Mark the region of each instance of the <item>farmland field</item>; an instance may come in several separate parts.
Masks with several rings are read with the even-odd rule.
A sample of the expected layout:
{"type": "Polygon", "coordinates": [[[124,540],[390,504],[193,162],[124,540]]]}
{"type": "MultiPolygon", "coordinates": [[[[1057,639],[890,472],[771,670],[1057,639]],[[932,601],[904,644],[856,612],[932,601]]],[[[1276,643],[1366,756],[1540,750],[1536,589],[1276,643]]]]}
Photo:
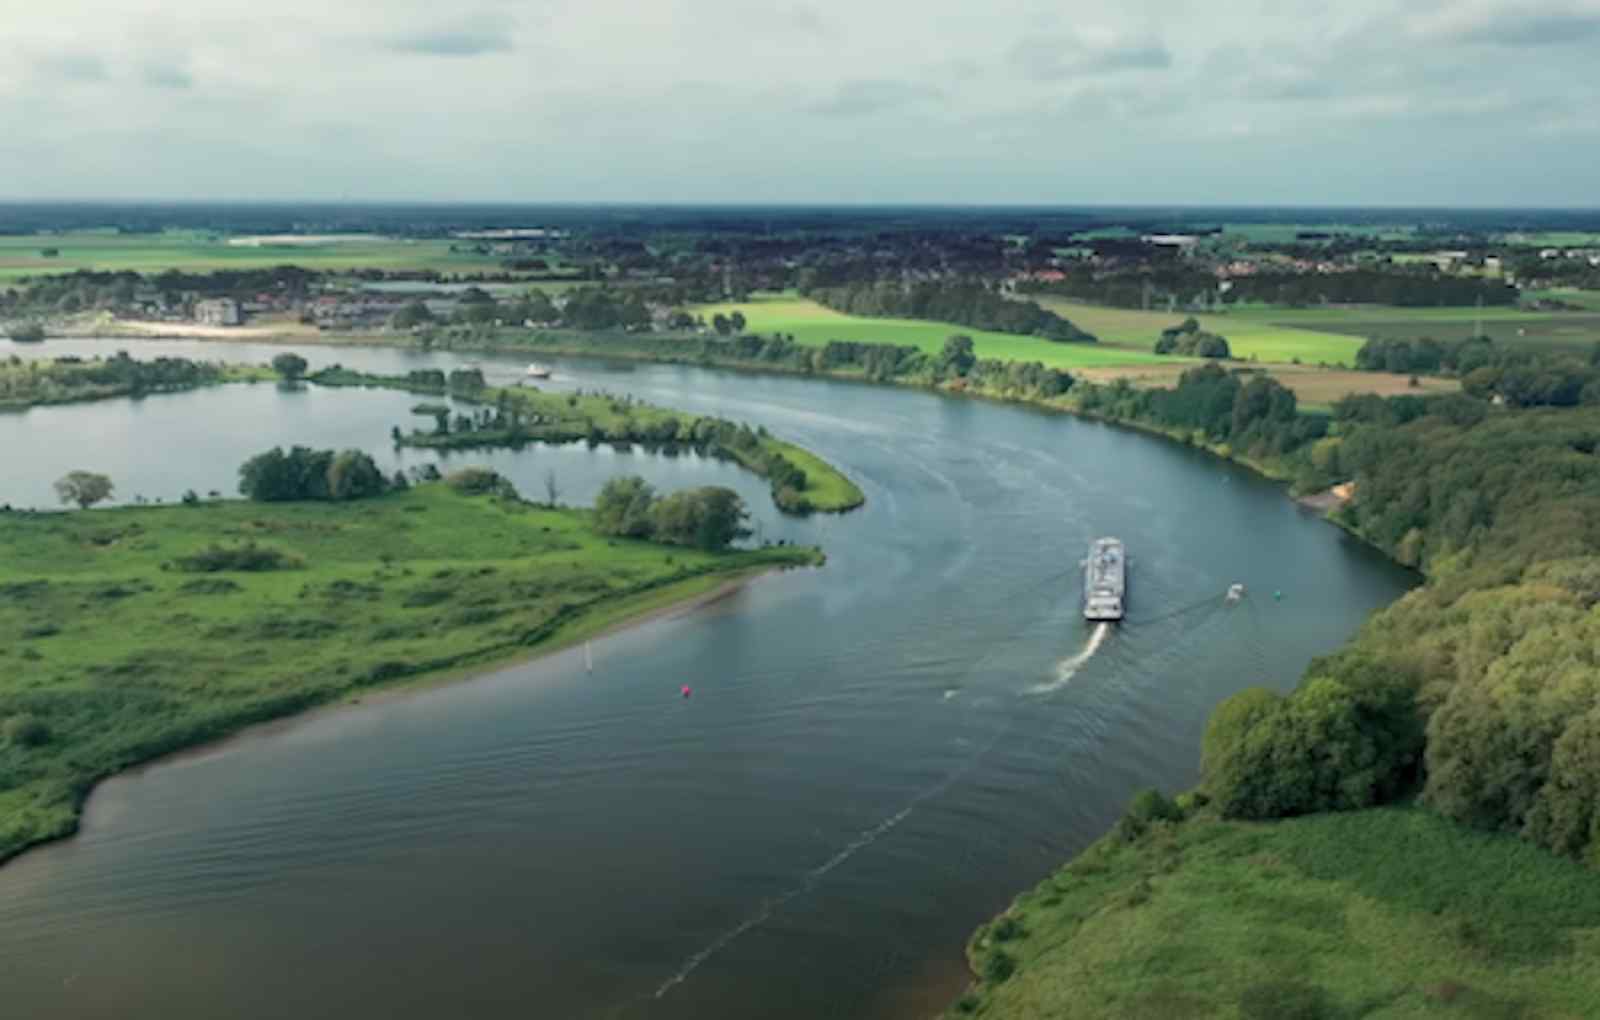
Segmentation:
{"type": "MultiPolygon", "coordinates": [[[[1374,393],[1383,396],[1443,394],[1458,391],[1459,385],[1455,380],[1422,376],[1413,387],[1408,376],[1400,374],[1319,368],[1315,366],[1276,364],[1262,367],[1262,371],[1295,393],[1301,410],[1326,411],[1339,399],[1354,394],[1374,393]]],[[[1191,362],[1171,364],[1096,367],[1080,370],[1077,374],[1090,382],[1107,383],[1122,378],[1140,387],[1171,387],[1176,385],[1180,374],[1192,366],[1191,362]]]]}
{"type": "MultiPolygon", "coordinates": [[[[1352,365],[1361,342],[1334,331],[1266,321],[1253,314],[1231,312],[1220,315],[1196,315],[1202,329],[1225,336],[1235,357],[1270,362],[1291,362],[1297,358],[1304,364],[1352,365]]],[[[1149,353],[1162,329],[1179,324],[1188,312],[1151,312],[1089,305],[1047,296],[1028,295],[1032,299],[1095,335],[1105,344],[1140,353],[1149,353]]]]}
{"type": "Polygon", "coordinates": [[[1424,337],[1445,341],[1466,339],[1479,331],[1498,342],[1543,347],[1587,347],[1600,340],[1600,313],[1529,313],[1511,309],[1441,308],[1427,309],[1363,308],[1301,310],[1251,310],[1235,314],[1288,327],[1313,327],[1317,330],[1360,338],[1414,339],[1424,337]]]}
{"type": "MultiPolygon", "coordinates": [[[[1057,343],[1038,338],[978,330],[947,323],[908,319],[860,317],[842,314],[801,297],[761,295],[746,302],[693,306],[689,310],[708,319],[717,313],[728,314],[738,309],[746,318],[748,331],[757,334],[780,333],[793,336],[798,344],[818,347],[832,340],[903,344],[931,353],[939,351],[949,336],[959,334],[972,337],[977,357],[1023,361],[1037,361],[1052,367],[1071,369],[1087,366],[1169,362],[1146,350],[1119,349],[1110,345],[1057,343]]],[[[1092,333],[1096,329],[1079,322],[1092,333]]]]}
{"type": "Polygon", "coordinates": [[[291,264],[315,270],[341,271],[361,268],[391,270],[437,270],[443,272],[504,272],[499,256],[449,252],[450,240],[403,240],[372,235],[328,239],[320,243],[306,243],[312,239],[298,238],[291,243],[276,243],[264,238],[260,243],[230,244],[227,237],[192,231],[124,235],[109,231],[88,231],[56,235],[0,236],[0,283],[38,275],[70,272],[81,269],[151,273],[171,269],[192,273],[228,269],[256,269],[291,264]]]}

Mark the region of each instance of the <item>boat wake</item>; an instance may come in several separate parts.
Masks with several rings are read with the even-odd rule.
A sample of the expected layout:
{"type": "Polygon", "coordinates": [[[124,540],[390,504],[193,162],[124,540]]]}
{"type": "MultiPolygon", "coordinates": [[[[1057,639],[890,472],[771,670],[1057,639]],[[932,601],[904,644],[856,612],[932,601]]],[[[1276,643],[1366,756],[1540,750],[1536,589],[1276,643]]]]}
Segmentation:
{"type": "Polygon", "coordinates": [[[660,985],[654,994],[654,999],[660,999],[675,986],[683,983],[700,965],[747,932],[765,923],[784,905],[815,888],[822,878],[904,821],[921,802],[950,786],[950,781],[946,781],[933,790],[924,793],[899,811],[867,830],[825,862],[807,873],[800,882],[782,894],[764,901],[757,911],[738,925],[726,931],[686,961],[673,975],[660,985]]]}
{"type": "Polygon", "coordinates": [[[1103,622],[1096,626],[1083,650],[1057,664],[1055,679],[1027,688],[1026,694],[1046,694],[1056,691],[1068,684],[1083,666],[1095,655],[1110,633],[1111,623],[1103,622]]]}

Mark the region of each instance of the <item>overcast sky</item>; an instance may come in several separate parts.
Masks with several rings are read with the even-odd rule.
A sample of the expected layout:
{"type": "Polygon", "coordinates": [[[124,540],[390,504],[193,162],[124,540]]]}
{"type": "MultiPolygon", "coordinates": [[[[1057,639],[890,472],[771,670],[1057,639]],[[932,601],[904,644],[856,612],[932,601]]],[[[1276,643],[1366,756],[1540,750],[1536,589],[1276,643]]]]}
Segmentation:
{"type": "Polygon", "coordinates": [[[1600,0],[1469,3],[1274,0],[1270,2],[843,0],[0,0],[0,197],[588,201],[1600,205],[1600,0]]]}

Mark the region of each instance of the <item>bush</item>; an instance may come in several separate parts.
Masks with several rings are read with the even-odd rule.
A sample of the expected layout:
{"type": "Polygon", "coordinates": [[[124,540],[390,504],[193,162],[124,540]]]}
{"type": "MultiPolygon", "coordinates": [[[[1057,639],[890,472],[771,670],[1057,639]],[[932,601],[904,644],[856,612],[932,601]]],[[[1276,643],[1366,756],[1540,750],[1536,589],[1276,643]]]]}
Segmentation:
{"type": "Polygon", "coordinates": [[[477,466],[469,466],[450,473],[444,480],[455,491],[469,495],[495,494],[510,498],[517,498],[516,489],[510,481],[491,469],[477,466]]]}
{"type": "Polygon", "coordinates": [[[51,739],[50,729],[42,721],[29,714],[18,714],[7,719],[4,728],[4,734],[8,743],[14,746],[27,748],[41,746],[51,739]]]}
{"type": "Polygon", "coordinates": [[[297,568],[302,564],[299,559],[276,549],[249,542],[241,546],[230,547],[214,544],[201,551],[185,556],[178,557],[173,561],[180,571],[195,573],[211,573],[227,571],[244,572],[260,572],[297,568]]]}
{"type": "Polygon", "coordinates": [[[1002,983],[1015,973],[1016,967],[1016,959],[1003,950],[996,950],[987,957],[983,965],[983,979],[996,984],[1002,983]]]}
{"type": "Polygon", "coordinates": [[[1181,822],[1184,816],[1182,809],[1174,802],[1155,789],[1149,788],[1136,793],[1124,815],[1119,821],[1114,831],[1118,839],[1124,842],[1131,842],[1142,836],[1156,822],[1181,822]]]}
{"type": "Polygon", "coordinates": [[[1010,941],[1025,936],[1026,932],[1020,922],[1013,915],[1004,915],[994,922],[990,929],[990,935],[995,941],[1000,942],[1010,941]]]}

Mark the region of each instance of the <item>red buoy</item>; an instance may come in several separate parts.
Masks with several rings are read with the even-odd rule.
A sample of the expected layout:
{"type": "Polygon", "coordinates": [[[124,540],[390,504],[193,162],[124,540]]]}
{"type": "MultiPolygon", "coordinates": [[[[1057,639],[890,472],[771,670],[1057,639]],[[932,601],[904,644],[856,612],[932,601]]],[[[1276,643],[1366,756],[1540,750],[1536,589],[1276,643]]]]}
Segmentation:
{"type": "Polygon", "coordinates": [[[681,688],[682,697],[687,698],[691,697],[692,691],[688,685],[683,685],[681,688]]]}

